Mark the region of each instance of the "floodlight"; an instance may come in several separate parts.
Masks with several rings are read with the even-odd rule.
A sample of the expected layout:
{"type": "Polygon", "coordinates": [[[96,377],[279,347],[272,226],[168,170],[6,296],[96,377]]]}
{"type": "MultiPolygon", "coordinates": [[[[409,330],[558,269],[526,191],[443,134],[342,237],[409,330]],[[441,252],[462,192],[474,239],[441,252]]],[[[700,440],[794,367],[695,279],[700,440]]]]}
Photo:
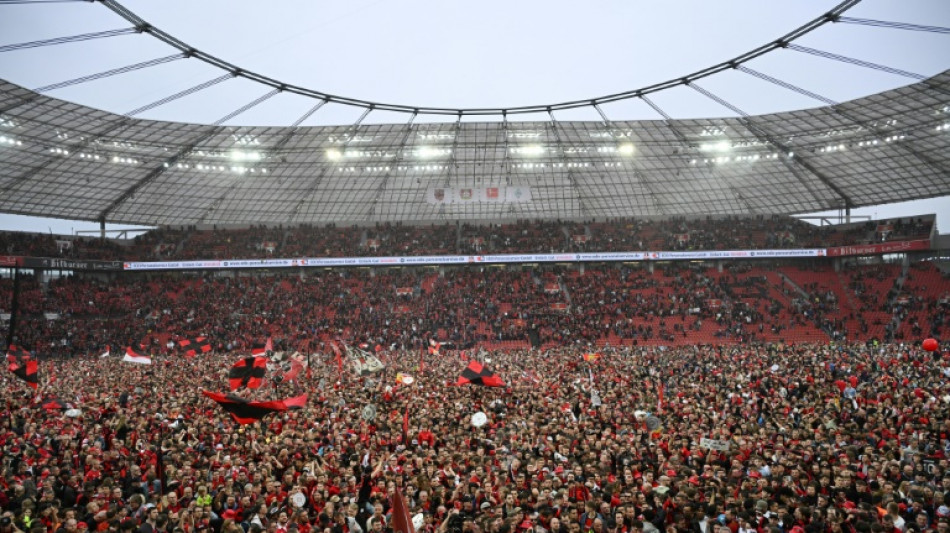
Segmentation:
{"type": "Polygon", "coordinates": [[[262,158],[260,152],[252,151],[235,150],[230,153],[230,158],[235,161],[258,161],[262,158]]]}
{"type": "Polygon", "coordinates": [[[343,155],[339,150],[335,149],[328,149],[326,153],[327,158],[332,161],[337,161],[341,159],[343,155]]]}
{"type": "Polygon", "coordinates": [[[531,145],[527,145],[516,148],[512,151],[528,156],[538,156],[544,154],[544,147],[540,145],[533,144],[531,145]]]}
{"type": "Polygon", "coordinates": [[[424,146],[423,147],[418,148],[416,153],[418,157],[426,159],[440,156],[449,154],[449,149],[442,149],[424,146]]]}

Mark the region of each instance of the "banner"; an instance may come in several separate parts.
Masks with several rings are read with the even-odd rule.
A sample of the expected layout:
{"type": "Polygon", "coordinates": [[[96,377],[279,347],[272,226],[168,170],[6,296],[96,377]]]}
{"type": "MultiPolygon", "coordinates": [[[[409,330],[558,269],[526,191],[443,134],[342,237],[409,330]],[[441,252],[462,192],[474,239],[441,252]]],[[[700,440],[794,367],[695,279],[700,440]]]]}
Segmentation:
{"type": "Polygon", "coordinates": [[[121,261],[104,261],[45,258],[23,257],[20,265],[28,268],[45,269],[70,270],[101,271],[115,271],[124,269],[121,261]]]}
{"type": "Polygon", "coordinates": [[[714,439],[702,438],[700,442],[700,447],[712,450],[721,451],[725,452],[730,450],[730,441],[724,440],[718,440],[714,439]]]}
{"type": "Polygon", "coordinates": [[[426,256],[346,257],[313,258],[192,261],[129,262],[123,264],[124,270],[192,270],[314,267],[373,267],[427,265],[551,263],[598,262],[637,262],[647,260],[685,260],[820,257],[825,255],[825,249],[795,249],[788,250],[689,251],[679,252],[625,252],[534,254],[468,255],[426,256]]]}
{"type": "Polygon", "coordinates": [[[846,246],[827,248],[827,255],[830,257],[868,255],[877,255],[891,253],[899,253],[912,251],[927,250],[931,249],[931,242],[928,238],[922,240],[900,241],[863,245],[846,246]]]}
{"type": "Polygon", "coordinates": [[[22,258],[17,256],[10,256],[0,255],[0,267],[12,267],[16,266],[20,263],[22,258]]]}
{"type": "Polygon", "coordinates": [[[427,203],[434,205],[488,203],[527,203],[532,201],[532,194],[531,187],[525,186],[503,186],[499,187],[484,187],[460,188],[456,187],[434,188],[427,189],[426,198],[427,203]]]}

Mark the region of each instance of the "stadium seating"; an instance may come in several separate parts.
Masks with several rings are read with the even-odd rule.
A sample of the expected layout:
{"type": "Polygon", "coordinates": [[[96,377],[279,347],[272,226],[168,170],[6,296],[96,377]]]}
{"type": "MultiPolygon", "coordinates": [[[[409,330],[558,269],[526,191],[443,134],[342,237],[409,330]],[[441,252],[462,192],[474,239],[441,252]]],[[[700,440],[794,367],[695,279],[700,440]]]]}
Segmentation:
{"type": "MultiPolygon", "coordinates": [[[[270,335],[286,346],[305,350],[308,342],[337,339],[422,349],[431,337],[454,346],[481,346],[510,349],[533,345],[629,346],[790,342],[828,342],[834,339],[865,340],[897,337],[916,338],[914,323],[922,333],[938,332],[945,326],[950,282],[929,263],[914,267],[900,294],[894,287],[902,268],[890,265],[856,266],[837,273],[827,266],[766,268],[731,262],[724,271],[677,262],[651,272],[643,266],[588,266],[582,271],[558,267],[541,269],[486,267],[448,269],[441,275],[430,269],[304,271],[296,275],[259,275],[234,277],[128,274],[105,280],[96,276],[73,276],[40,283],[32,276],[22,276],[17,335],[23,345],[36,346],[47,344],[50,355],[87,353],[144,339],[163,352],[171,339],[201,335],[210,336],[217,350],[243,349],[270,335]]],[[[10,311],[13,287],[12,279],[0,279],[0,312],[10,311]]]]}
{"type": "Polygon", "coordinates": [[[0,232],[0,254],[106,260],[227,259],[364,256],[589,252],[657,250],[689,250],[818,248],[899,240],[928,239],[933,228],[933,215],[902,220],[879,221],[820,228],[790,217],[731,217],[655,220],[622,219],[606,221],[518,221],[513,223],[480,225],[448,223],[436,225],[383,224],[372,227],[300,226],[275,228],[259,226],[230,229],[162,228],[149,231],[130,240],[101,240],[96,238],[0,232]]]}

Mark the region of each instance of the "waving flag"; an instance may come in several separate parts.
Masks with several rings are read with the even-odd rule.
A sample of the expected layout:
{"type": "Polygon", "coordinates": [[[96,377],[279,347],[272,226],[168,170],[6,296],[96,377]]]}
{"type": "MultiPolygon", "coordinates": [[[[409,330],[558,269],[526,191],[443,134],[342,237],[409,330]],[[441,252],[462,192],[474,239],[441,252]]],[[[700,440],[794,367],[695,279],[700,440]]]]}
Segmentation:
{"type": "Polygon", "coordinates": [[[15,375],[22,380],[25,381],[28,386],[34,389],[38,389],[38,365],[36,361],[31,360],[20,363],[10,363],[8,369],[15,375]]]}
{"type": "Polygon", "coordinates": [[[343,359],[342,352],[336,342],[331,340],[329,344],[336,357],[339,375],[342,377],[343,371],[343,359]]]}
{"type": "Polygon", "coordinates": [[[8,370],[25,382],[30,387],[34,389],[38,389],[38,363],[31,358],[30,352],[22,348],[14,345],[10,345],[7,352],[8,370]]]}
{"type": "Polygon", "coordinates": [[[102,358],[106,358],[110,356],[111,349],[109,345],[107,345],[104,352],[99,356],[102,358]]]}
{"type": "MultiPolygon", "coordinates": [[[[284,381],[288,382],[297,380],[304,367],[303,363],[298,357],[294,356],[289,360],[290,369],[285,372],[283,376],[284,381]]],[[[295,354],[298,356],[300,354],[295,354]]]]}
{"type": "Polygon", "coordinates": [[[267,341],[264,344],[256,343],[252,345],[251,354],[256,356],[260,355],[264,355],[268,352],[273,352],[273,344],[272,337],[268,337],[267,341]]]}
{"type": "Polygon", "coordinates": [[[130,346],[127,348],[122,360],[126,362],[149,365],[151,364],[151,356],[130,346]]]}
{"type": "Polygon", "coordinates": [[[31,353],[27,350],[21,347],[16,346],[11,344],[8,348],[7,353],[7,361],[12,363],[15,362],[20,362],[27,361],[31,359],[31,353]]]}
{"type": "Polygon", "coordinates": [[[185,355],[189,357],[193,357],[200,353],[206,353],[212,351],[212,346],[209,340],[205,337],[199,337],[192,339],[185,339],[178,341],[179,346],[185,350],[185,355]]]}
{"type": "Polygon", "coordinates": [[[41,402],[41,408],[49,411],[70,409],[73,406],[63,401],[57,397],[49,397],[41,402]]]}
{"type": "Polygon", "coordinates": [[[255,422],[272,413],[301,408],[306,405],[307,395],[303,395],[283,400],[259,402],[245,399],[232,394],[224,394],[202,391],[203,395],[213,400],[227,412],[231,415],[234,420],[240,424],[247,424],[255,422]]]}
{"type": "Polygon", "coordinates": [[[383,370],[385,366],[376,356],[361,350],[347,347],[348,357],[351,365],[358,376],[362,376],[372,374],[383,370]]]}
{"type": "Polygon", "coordinates": [[[262,384],[266,371],[267,360],[263,357],[247,357],[236,362],[231,368],[228,375],[230,388],[232,391],[242,387],[246,387],[250,389],[258,389],[262,384]]]}
{"type": "Polygon", "coordinates": [[[392,528],[394,532],[403,533],[415,533],[414,525],[403,497],[398,487],[393,495],[392,516],[392,528]]]}
{"type": "Polygon", "coordinates": [[[584,353],[583,356],[583,360],[587,362],[595,362],[601,358],[601,354],[599,353],[593,352],[595,353],[584,353]]]}
{"type": "Polygon", "coordinates": [[[467,384],[480,385],[490,387],[504,387],[505,383],[500,377],[485,367],[479,362],[472,360],[468,365],[457,380],[456,385],[462,385],[467,384]]]}

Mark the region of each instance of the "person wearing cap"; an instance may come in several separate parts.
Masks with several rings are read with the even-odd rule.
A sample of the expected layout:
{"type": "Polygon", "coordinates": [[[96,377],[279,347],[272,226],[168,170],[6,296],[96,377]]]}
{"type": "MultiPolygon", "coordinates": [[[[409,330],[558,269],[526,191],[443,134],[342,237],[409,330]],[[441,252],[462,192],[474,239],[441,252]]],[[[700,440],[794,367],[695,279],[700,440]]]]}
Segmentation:
{"type": "Polygon", "coordinates": [[[0,518],[0,533],[23,533],[15,524],[10,513],[6,511],[0,518]]]}

